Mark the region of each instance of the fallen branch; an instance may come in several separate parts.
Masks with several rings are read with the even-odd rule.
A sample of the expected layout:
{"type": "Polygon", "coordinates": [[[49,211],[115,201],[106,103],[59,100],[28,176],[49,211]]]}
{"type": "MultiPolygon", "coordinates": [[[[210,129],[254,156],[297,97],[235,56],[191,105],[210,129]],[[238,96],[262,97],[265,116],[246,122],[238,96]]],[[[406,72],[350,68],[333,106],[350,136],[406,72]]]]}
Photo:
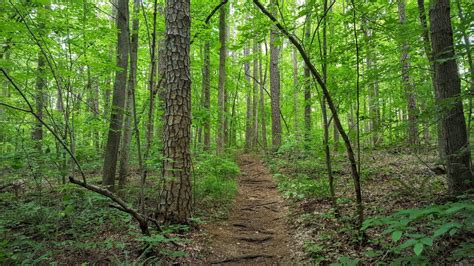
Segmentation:
{"type": "Polygon", "coordinates": [[[76,184],[87,189],[102,195],[110,199],[119,205],[120,208],[116,208],[127,213],[131,215],[139,224],[139,226],[143,234],[150,237],[150,232],[149,232],[147,219],[141,214],[132,208],[119,197],[110,191],[106,189],[87,183],[78,180],[71,176],[69,176],[69,181],[74,184],[76,184]]]}

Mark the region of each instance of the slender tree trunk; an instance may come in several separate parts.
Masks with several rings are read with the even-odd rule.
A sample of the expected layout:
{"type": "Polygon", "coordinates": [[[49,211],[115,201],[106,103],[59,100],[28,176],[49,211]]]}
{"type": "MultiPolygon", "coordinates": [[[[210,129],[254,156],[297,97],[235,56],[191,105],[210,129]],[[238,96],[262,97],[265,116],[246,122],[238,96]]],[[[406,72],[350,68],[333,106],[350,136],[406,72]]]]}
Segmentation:
{"type": "Polygon", "coordinates": [[[204,58],[203,71],[202,69],[203,75],[203,96],[204,100],[203,102],[203,106],[206,112],[204,123],[203,128],[204,126],[204,150],[209,152],[210,148],[210,41],[206,39],[204,46],[204,58]]]}
{"type": "MultiPolygon", "coordinates": [[[[47,79],[46,81],[46,62],[44,57],[42,53],[38,51],[37,70],[36,76],[35,95],[35,111],[38,117],[42,120],[43,115],[44,101],[44,97],[47,79]]],[[[34,142],[34,147],[40,155],[42,150],[43,132],[43,128],[41,122],[35,122],[35,124],[32,133],[32,138],[34,142]]]]}
{"type": "MultiPolygon", "coordinates": [[[[410,49],[408,42],[404,41],[401,48],[401,60],[400,58],[401,65],[402,85],[404,89],[407,101],[408,121],[408,143],[412,148],[416,150],[419,143],[418,133],[417,114],[416,96],[415,89],[410,79],[409,49],[410,49]]],[[[406,16],[406,0],[398,0],[398,8],[399,20],[403,30],[406,25],[407,21],[406,16]]]]}
{"type": "MultiPolygon", "coordinates": [[[[265,154],[268,148],[267,143],[266,117],[265,106],[265,95],[264,88],[266,80],[266,69],[265,72],[265,77],[264,79],[263,68],[263,56],[260,52],[259,59],[259,72],[261,80],[260,85],[260,110],[261,124],[262,146],[265,154]]],[[[261,46],[259,46],[260,51],[261,50],[261,46]]]]}
{"type": "MultiPolygon", "coordinates": [[[[329,125],[327,112],[326,105],[326,100],[323,96],[320,102],[321,102],[321,108],[323,117],[324,137],[324,141],[323,141],[325,153],[326,169],[327,170],[331,199],[333,208],[336,208],[336,199],[334,185],[334,180],[332,170],[332,166],[330,150],[329,143],[329,125]]],[[[322,53],[321,57],[322,61],[322,70],[323,82],[327,85],[327,67],[328,63],[327,48],[327,24],[328,18],[326,17],[323,22],[323,32],[322,53]]],[[[328,6],[327,0],[323,0],[323,9],[325,13],[328,6]]]]}
{"type": "Polygon", "coordinates": [[[258,98],[259,84],[258,80],[262,81],[261,76],[259,79],[259,60],[257,56],[260,52],[260,44],[254,40],[253,43],[253,52],[254,56],[253,63],[253,75],[254,77],[253,81],[252,104],[252,119],[253,117],[252,124],[252,148],[255,149],[258,147],[259,132],[258,131],[258,98]]]}
{"type": "MultiPolygon", "coordinates": [[[[253,140],[252,131],[253,133],[252,126],[253,116],[252,107],[252,91],[250,85],[251,84],[250,77],[250,62],[246,61],[244,64],[244,69],[246,80],[246,120],[245,143],[245,149],[247,152],[251,150],[252,146],[252,138],[253,140]]],[[[246,47],[244,50],[244,57],[248,57],[249,53],[249,49],[246,47]]]]}
{"type": "Polygon", "coordinates": [[[163,175],[165,183],[161,195],[161,212],[165,221],[175,223],[188,223],[191,216],[192,206],[191,165],[190,147],[191,135],[191,83],[189,54],[190,50],[190,0],[168,0],[166,10],[166,35],[164,57],[164,78],[166,91],[165,104],[164,134],[163,139],[163,175]]]}
{"type": "Polygon", "coordinates": [[[226,91],[225,87],[226,79],[226,58],[227,54],[226,41],[227,30],[226,23],[226,7],[222,6],[219,11],[219,38],[220,42],[219,59],[219,71],[218,94],[218,114],[217,137],[216,143],[217,147],[217,154],[222,154],[225,144],[225,117],[225,98],[226,91]]]}
{"type": "Polygon", "coordinates": [[[292,52],[293,70],[293,129],[295,136],[298,141],[300,140],[300,136],[298,118],[298,111],[299,107],[298,98],[298,91],[299,87],[298,76],[298,65],[297,50],[294,48],[292,52]]]}
{"type": "Polygon", "coordinates": [[[375,148],[378,144],[379,136],[379,130],[380,116],[378,94],[378,81],[372,78],[373,73],[376,73],[375,68],[372,51],[371,52],[372,31],[369,27],[366,19],[364,19],[364,24],[365,28],[364,32],[364,36],[367,49],[366,56],[366,79],[370,82],[368,82],[367,86],[369,101],[370,130],[372,138],[371,139],[372,144],[375,148]]]}
{"type": "Polygon", "coordinates": [[[157,40],[157,25],[158,5],[157,0],[154,0],[154,5],[153,15],[151,43],[150,52],[150,71],[148,81],[149,100],[148,111],[148,116],[146,125],[145,152],[144,150],[145,176],[147,173],[147,162],[149,158],[149,154],[151,150],[153,143],[153,139],[155,111],[155,98],[157,91],[155,79],[157,76],[157,46],[156,48],[157,40]]]}
{"type": "MultiPolygon", "coordinates": [[[[274,26],[272,26],[270,34],[270,86],[272,117],[272,149],[274,152],[277,151],[281,143],[281,132],[280,109],[280,78],[279,61],[280,47],[278,46],[279,40],[278,34],[278,29],[274,26]]],[[[271,0],[271,4],[272,12],[274,16],[277,14],[276,0],[271,0]]]]}
{"type": "Polygon", "coordinates": [[[134,0],[133,13],[132,29],[130,47],[130,64],[129,75],[127,85],[127,92],[126,109],[124,124],[124,133],[122,139],[122,145],[120,154],[119,175],[119,189],[125,188],[126,181],[129,171],[129,162],[130,146],[132,135],[132,128],[131,124],[133,109],[133,103],[132,99],[136,84],[137,62],[138,41],[139,21],[140,0],[134,0]]]}
{"type": "Polygon", "coordinates": [[[461,97],[460,81],[455,55],[450,13],[450,5],[449,0],[438,0],[433,3],[430,8],[430,22],[432,41],[432,47],[435,70],[435,82],[440,100],[444,101],[449,100],[450,104],[442,109],[442,123],[443,139],[445,143],[447,163],[447,171],[449,191],[454,194],[459,194],[467,190],[474,188],[474,181],[470,166],[470,151],[467,137],[466,126],[461,97]]]}
{"type": "MultiPolygon", "coordinates": [[[[309,144],[311,140],[311,127],[312,129],[311,120],[311,110],[312,106],[311,87],[311,76],[309,68],[307,65],[304,65],[304,127],[305,125],[304,133],[305,149],[309,149],[309,144]]],[[[309,45],[310,40],[311,36],[312,12],[308,12],[306,16],[305,39],[306,44],[309,45]]]]}
{"type": "Polygon", "coordinates": [[[117,41],[117,67],[119,68],[116,72],[113,94],[112,107],[108,136],[105,153],[103,172],[103,184],[108,187],[109,190],[113,191],[115,184],[115,177],[118,153],[120,145],[123,117],[123,112],[125,105],[126,92],[127,70],[128,64],[129,42],[128,22],[129,18],[128,0],[118,0],[117,5],[117,11],[116,22],[118,30],[117,41]]]}

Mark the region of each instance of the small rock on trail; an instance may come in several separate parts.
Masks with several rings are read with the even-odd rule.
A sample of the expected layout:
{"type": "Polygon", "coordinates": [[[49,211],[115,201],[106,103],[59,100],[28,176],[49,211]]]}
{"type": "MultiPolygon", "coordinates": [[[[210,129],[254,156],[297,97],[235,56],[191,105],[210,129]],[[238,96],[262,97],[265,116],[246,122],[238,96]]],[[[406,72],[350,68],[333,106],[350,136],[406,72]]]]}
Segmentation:
{"type": "Polygon", "coordinates": [[[246,265],[257,265],[291,264],[296,261],[292,251],[293,246],[290,230],[286,220],[288,210],[283,200],[277,191],[272,176],[259,159],[251,155],[245,154],[238,157],[238,163],[241,169],[241,174],[238,178],[238,193],[227,220],[208,225],[205,230],[209,236],[209,249],[211,254],[203,261],[207,264],[246,265]]]}

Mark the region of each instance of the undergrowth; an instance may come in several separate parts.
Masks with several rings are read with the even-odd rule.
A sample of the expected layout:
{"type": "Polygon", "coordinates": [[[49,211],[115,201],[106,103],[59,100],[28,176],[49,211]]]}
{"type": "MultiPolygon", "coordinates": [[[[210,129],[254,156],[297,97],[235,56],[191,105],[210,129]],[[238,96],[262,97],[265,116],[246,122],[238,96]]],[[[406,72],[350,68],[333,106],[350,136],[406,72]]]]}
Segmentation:
{"type": "Polygon", "coordinates": [[[366,219],[363,227],[368,241],[362,245],[356,223],[354,192],[348,164],[342,152],[332,153],[333,171],[337,201],[337,212],[333,207],[329,198],[329,190],[323,150],[311,148],[304,152],[302,147],[295,140],[284,143],[279,151],[266,159],[268,165],[278,183],[279,190],[291,203],[291,221],[297,228],[295,235],[302,254],[313,264],[352,265],[362,264],[419,265],[437,263],[472,263],[474,251],[474,200],[470,197],[446,201],[446,182],[444,177],[431,172],[427,165],[437,165],[437,157],[428,151],[415,156],[402,148],[388,147],[375,151],[363,151],[361,178],[366,219]]]}
{"type": "MultiPolygon", "coordinates": [[[[0,265],[35,264],[47,264],[57,262],[68,264],[86,263],[91,264],[159,264],[177,261],[177,257],[185,257],[187,240],[192,228],[186,225],[162,225],[163,232],[155,231],[150,224],[151,236],[143,236],[134,220],[128,214],[109,207],[110,200],[102,196],[71,184],[62,185],[50,178],[52,182],[38,187],[33,180],[25,180],[25,184],[19,190],[3,191],[0,195],[0,265]],[[185,247],[178,248],[170,242],[179,243],[185,247]]],[[[236,177],[240,171],[232,156],[221,157],[207,154],[202,154],[194,159],[193,181],[196,212],[190,224],[198,224],[205,217],[219,218],[225,216],[237,190],[236,177]]],[[[158,204],[155,199],[159,188],[159,176],[155,173],[150,173],[147,179],[147,186],[145,190],[146,212],[151,214],[158,204]]],[[[132,174],[126,189],[120,193],[124,200],[134,207],[138,209],[139,177],[132,174]]],[[[97,176],[89,176],[88,182],[97,183],[101,179],[97,176]]]]}

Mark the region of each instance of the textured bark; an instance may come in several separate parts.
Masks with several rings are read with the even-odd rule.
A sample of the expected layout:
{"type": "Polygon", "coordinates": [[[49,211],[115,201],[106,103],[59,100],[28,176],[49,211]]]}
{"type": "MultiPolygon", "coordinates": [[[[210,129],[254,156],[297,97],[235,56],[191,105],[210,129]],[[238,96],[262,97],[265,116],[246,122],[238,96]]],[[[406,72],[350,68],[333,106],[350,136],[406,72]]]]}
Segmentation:
{"type": "Polygon", "coordinates": [[[252,119],[253,117],[252,124],[252,148],[255,149],[258,145],[259,134],[258,125],[258,96],[259,86],[258,81],[262,82],[262,80],[259,76],[259,66],[258,57],[257,57],[260,52],[260,44],[254,40],[253,43],[253,52],[254,56],[253,63],[253,74],[254,78],[253,81],[252,104],[252,119]]]}
{"type": "MultiPolygon", "coordinates": [[[[250,86],[251,83],[250,78],[250,62],[246,61],[244,64],[244,69],[246,81],[247,81],[246,86],[246,121],[245,142],[245,150],[249,152],[252,146],[252,138],[253,140],[252,133],[252,123],[253,119],[252,104],[252,92],[250,86]]],[[[248,57],[249,53],[249,49],[246,47],[244,50],[244,57],[248,57]]]]}
{"type": "MultiPolygon", "coordinates": [[[[281,143],[281,132],[280,109],[280,79],[279,60],[280,48],[278,44],[279,40],[278,33],[278,29],[274,26],[272,26],[270,34],[270,91],[271,97],[272,131],[272,150],[277,151],[281,143]]],[[[272,12],[274,16],[277,14],[277,10],[275,0],[271,0],[270,4],[272,8],[272,12]]]]}
{"type": "MultiPolygon", "coordinates": [[[[263,57],[261,53],[260,52],[259,59],[259,73],[261,78],[260,87],[260,108],[261,126],[262,146],[265,152],[266,152],[268,147],[267,142],[266,117],[265,106],[265,97],[264,88],[266,77],[266,70],[265,73],[265,78],[262,77],[264,77],[263,68],[263,57]]],[[[259,44],[259,50],[261,48],[259,44]]]]}
{"type": "Polygon", "coordinates": [[[203,90],[203,106],[206,112],[206,117],[204,121],[203,129],[204,133],[204,150],[209,152],[210,148],[210,41],[206,40],[204,46],[204,50],[203,52],[204,56],[204,60],[202,72],[203,76],[203,84],[202,82],[203,90]]]}
{"type": "Polygon", "coordinates": [[[123,119],[123,112],[125,105],[126,92],[127,70],[128,64],[129,42],[128,22],[129,18],[128,0],[118,0],[117,5],[117,9],[116,24],[118,29],[117,44],[117,65],[118,69],[116,72],[113,92],[112,109],[110,117],[110,122],[106,148],[104,157],[103,176],[102,183],[113,192],[115,183],[115,177],[117,162],[117,157],[120,145],[123,119]]]}
{"type": "Polygon", "coordinates": [[[442,111],[442,124],[443,138],[446,150],[448,185],[449,191],[454,194],[459,194],[464,191],[474,188],[474,182],[470,167],[470,151],[467,137],[466,126],[461,97],[460,80],[457,65],[456,63],[450,14],[450,5],[449,0],[438,0],[433,3],[430,8],[430,21],[432,41],[432,45],[435,73],[435,79],[436,89],[440,98],[446,105],[442,111]]]}
{"type": "Polygon", "coordinates": [[[166,10],[166,31],[165,48],[163,61],[164,79],[166,91],[165,96],[165,112],[163,142],[163,175],[165,183],[161,195],[161,206],[160,210],[166,222],[181,223],[187,223],[191,215],[192,205],[191,170],[190,142],[191,138],[191,83],[189,54],[190,46],[190,0],[168,0],[166,10]]]}
{"type": "Polygon", "coordinates": [[[226,43],[226,30],[227,32],[226,23],[226,10],[225,6],[222,6],[219,11],[219,39],[220,43],[219,58],[219,70],[218,93],[218,113],[217,136],[216,145],[218,154],[222,153],[224,148],[225,142],[224,143],[225,137],[225,101],[226,91],[225,87],[226,79],[226,68],[225,70],[227,52],[226,43]]]}
{"type": "MultiPolygon", "coordinates": [[[[312,126],[311,119],[311,110],[312,106],[311,91],[311,76],[309,68],[305,63],[304,68],[304,134],[305,148],[309,150],[309,143],[311,140],[311,130],[312,126]]],[[[304,40],[308,46],[311,38],[311,27],[312,21],[311,16],[311,12],[309,12],[306,17],[306,22],[305,35],[304,40]]]]}
{"type": "MultiPolygon", "coordinates": [[[[408,144],[416,149],[416,147],[419,143],[418,133],[417,114],[416,96],[415,89],[410,79],[410,74],[409,51],[410,47],[407,41],[403,41],[401,49],[401,57],[400,61],[401,65],[402,85],[404,89],[406,97],[407,102],[408,120],[408,144]]],[[[399,21],[402,26],[402,30],[405,26],[407,21],[406,16],[406,5],[405,0],[398,0],[398,7],[399,21]]]]}
{"type": "MultiPolygon", "coordinates": [[[[37,69],[36,77],[35,94],[35,105],[36,110],[35,111],[39,118],[43,119],[44,97],[45,92],[44,91],[46,87],[46,61],[43,54],[40,52],[38,52],[37,69]]],[[[37,151],[41,153],[42,148],[43,132],[43,128],[41,122],[37,121],[34,126],[32,133],[32,138],[34,142],[34,146],[37,151]]]]}
{"type": "Polygon", "coordinates": [[[126,111],[124,121],[122,143],[119,162],[119,188],[124,188],[129,171],[129,162],[130,146],[132,135],[132,128],[131,124],[133,108],[133,102],[132,98],[134,93],[136,83],[137,63],[138,40],[139,22],[139,18],[140,0],[134,0],[132,29],[130,45],[130,66],[127,87],[126,111]]]}

